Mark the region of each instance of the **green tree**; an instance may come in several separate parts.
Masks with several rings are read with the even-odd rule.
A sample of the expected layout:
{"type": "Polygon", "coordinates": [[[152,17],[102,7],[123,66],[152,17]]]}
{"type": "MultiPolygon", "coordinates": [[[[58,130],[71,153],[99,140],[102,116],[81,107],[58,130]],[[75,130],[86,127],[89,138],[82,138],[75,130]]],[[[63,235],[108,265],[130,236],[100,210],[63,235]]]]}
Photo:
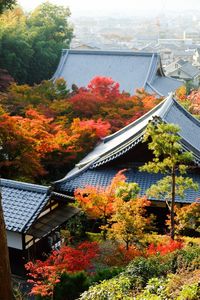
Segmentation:
{"type": "Polygon", "coordinates": [[[147,127],[144,137],[143,142],[149,142],[148,147],[153,152],[154,156],[153,160],[140,167],[140,171],[146,171],[152,173],[161,173],[165,175],[164,177],[155,184],[151,186],[147,192],[147,195],[150,197],[160,199],[165,199],[169,209],[170,213],[170,235],[173,240],[174,238],[175,221],[174,214],[175,216],[174,208],[176,195],[183,198],[186,190],[190,188],[197,190],[198,186],[192,179],[182,175],[186,174],[188,168],[188,164],[192,161],[192,153],[188,152],[184,152],[181,143],[181,138],[179,135],[180,128],[173,124],[166,124],[162,122],[155,118],[147,127]]]}
{"type": "MultiPolygon", "coordinates": [[[[0,190],[0,238],[1,236],[0,243],[0,298],[3,299],[11,300],[13,299],[13,295],[11,283],[11,275],[9,257],[7,242],[6,230],[3,211],[2,203],[2,199],[1,188],[0,190]]],[[[10,8],[15,4],[15,0],[8,0],[4,1],[1,1],[0,6],[0,14],[2,13],[4,9],[6,9],[10,8]]],[[[3,112],[0,106],[0,114],[3,112]]],[[[1,35],[1,29],[0,31],[0,37],[1,35]]],[[[0,181],[0,185],[1,187],[1,183],[0,181]]]]}
{"type": "Polygon", "coordinates": [[[62,48],[69,48],[71,40],[73,36],[73,29],[68,20],[71,14],[69,9],[62,6],[54,5],[48,2],[47,2],[40,5],[30,16],[27,20],[28,30],[31,35],[31,42],[32,48],[34,52],[30,63],[29,74],[27,82],[31,84],[40,82],[44,79],[48,79],[52,76],[55,71],[59,61],[62,48]]]}
{"type": "Polygon", "coordinates": [[[17,82],[21,84],[26,83],[32,84],[41,82],[44,79],[49,79],[55,71],[59,61],[62,48],[69,48],[70,42],[73,36],[73,29],[68,20],[70,13],[69,9],[61,6],[57,6],[46,2],[36,8],[30,15],[25,14],[21,8],[17,7],[11,11],[5,11],[0,18],[0,67],[8,70],[17,82]]]}
{"type": "Polygon", "coordinates": [[[17,7],[11,11],[5,11],[5,13],[0,16],[0,64],[2,68],[8,70],[9,74],[11,74],[17,82],[22,83],[26,83],[29,71],[29,65],[33,55],[34,51],[32,48],[30,32],[27,31],[26,17],[22,9],[17,7]]]}
{"type": "Polygon", "coordinates": [[[14,0],[2,0],[0,3],[0,15],[4,10],[8,9],[11,9],[16,3],[16,1],[14,0]]]}

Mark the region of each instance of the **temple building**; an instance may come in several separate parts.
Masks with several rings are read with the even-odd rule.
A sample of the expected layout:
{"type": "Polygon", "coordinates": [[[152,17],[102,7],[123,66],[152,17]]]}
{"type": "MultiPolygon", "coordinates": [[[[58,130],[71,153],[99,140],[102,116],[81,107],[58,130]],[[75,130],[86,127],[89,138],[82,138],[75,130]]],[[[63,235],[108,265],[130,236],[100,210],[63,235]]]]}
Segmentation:
{"type": "Polygon", "coordinates": [[[9,249],[10,258],[12,273],[18,273],[23,272],[23,266],[25,262],[36,257],[41,258],[43,253],[49,253],[60,241],[60,229],[64,228],[68,219],[77,214],[79,210],[72,206],[68,205],[71,199],[68,197],[52,191],[51,187],[49,187],[16,181],[11,180],[1,179],[0,181],[2,197],[2,202],[7,235],[7,241],[9,249]]]}
{"type": "MultiPolygon", "coordinates": [[[[3,209],[6,226],[12,272],[19,274],[19,266],[23,267],[25,262],[33,258],[41,258],[43,253],[49,253],[60,241],[60,229],[65,228],[68,220],[80,212],[70,203],[74,201],[74,189],[89,186],[106,187],[119,170],[126,169],[125,173],[128,182],[135,182],[139,184],[140,188],[140,194],[145,195],[148,188],[162,178],[163,174],[152,174],[145,172],[140,172],[137,168],[152,159],[152,152],[148,149],[148,145],[142,142],[144,133],[149,121],[153,118],[157,118],[166,123],[173,123],[178,125],[181,129],[180,133],[182,146],[185,151],[191,151],[193,154],[193,168],[189,171],[187,175],[200,185],[200,122],[187,111],[174,99],[171,93],[166,99],[161,102],[154,108],[143,116],[115,133],[106,137],[62,179],[55,182],[50,187],[4,179],[0,179],[3,209]]],[[[150,210],[158,216],[158,226],[163,224],[167,211],[166,204],[164,199],[152,199],[152,204],[150,210]]],[[[200,197],[200,191],[188,190],[183,199],[176,197],[176,202],[181,206],[193,202],[200,197]]]]}
{"type": "Polygon", "coordinates": [[[121,51],[111,51],[89,50],[63,50],[61,58],[57,69],[52,79],[64,78],[69,89],[74,84],[79,87],[86,87],[91,80],[96,76],[111,77],[112,79],[120,84],[120,90],[133,94],[137,88],[144,88],[147,92],[161,96],[167,96],[171,91],[175,91],[178,87],[182,86],[183,82],[176,79],[165,76],[161,63],[160,55],[157,53],[153,53],[121,51]]]}
{"type": "MultiPolygon", "coordinates": [[[[74,190],[88,185],[106,187],[110,183],[112,179],[119,170],[126,169],[127,182],[137,182],[141,189],[140,194],[144,195],[150,186],[162,178],[163,174],[152,174],[145,172],[139,172],[138,167],[152,159],[152,152],[148,149],[148,145],[142,142],[144,133],[149,121],[156,117],[166,123],[174,123],[180,126],[181,145],[185,151],[191,151],[193,154],[193,171],[188,172],[188,176],[192,177],[194,181],[200,184],[200,174],[199,170],[200,160],[200,122],[187,111],[174,99],[171,93],[166,99],[161,102],[153,109],[138,119],[112,135],[106,137],[84,158],[62,179],[54,183],[54,190],[69,195],[73,195],[74,190]]],[[[191,203],[200,197],[200,191],[188,190],[183,198],[177,198],[176,202],[182,205],[186,203],[191,203]]],[[[166,207],[164,199],[152,199],[153,206],[166,207]]]]}

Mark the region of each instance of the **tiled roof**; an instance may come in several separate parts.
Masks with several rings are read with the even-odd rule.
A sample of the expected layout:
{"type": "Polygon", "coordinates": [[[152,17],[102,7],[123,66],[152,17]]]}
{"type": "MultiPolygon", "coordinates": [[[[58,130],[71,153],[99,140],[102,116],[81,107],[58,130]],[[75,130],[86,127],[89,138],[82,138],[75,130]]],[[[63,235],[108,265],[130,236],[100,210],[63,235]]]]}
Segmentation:
{"type": "Polygon", "coordinates": [[[179,69],[180,70],[185,73],[188,77],[192,79],[200,75],[200,70],[196,67],[194,66],[189,62],[182,59],[180,59],[175,62],[171,63],[170,65],[166,66],[166,71],[169,76],[173,76],[175,71],[176,73],[179,69]],[[176,65],[177,63],[178,67],[177,69],[176,65]]]}
{"type": "Polygon", "coordinates": [[[157,105],[157,106],[143,116],[110,136],[108,136],[99,144],[84,158],[66,175],[66,177],[56,182],[55,185],[58,185],[63,182],[75,178],[79,174],[91,168],[95,168],[108,162],[118,157],[122,156],[140,142],[141,142],[142,138],[149,121],[154,117],[159,117],[163,122],[177,124],[181,129],[180,133],[182,146],[187,151],[192,151],[195,163],[200,164],[200,122],[196,119],[177,102],[173,98],[171,94],[170,96],[157,105]]]}
{"type": "Polygon", "coordinates": [[[63,205],[56,208],[47,214],[38,219],[31,227],[27,233],[31,235],[35,238],[41,238],[47,235],[51,232],[53,231],[60,226],[66,223],[66,221],[72,217],[73,216],[79,213],[81,211],[77,208],[72,206],[67,205],[63,205]]]}
{"type": "Polygon", "coordinates": [[[25,183],[11,180],[0,179],[0,184],[2,195],[2,200],[4,216],[7,230],[19,232],[26,232],[38,216],[43,208],[47,203],[49,199],[50,188],[48,187],[32,184],[25,183]]]}
{"type": "Polygon", "coordinates": [[[186,62],[188,63],[183,64],[180,69],[188,75],[189,75],[189,77],[193,78],[197,76],[200,76],[200,70],[191,64],[192,63],[186,62]]]}
{"type": "Polygon", "coordinates": [[[72,84],[76,84],[79,87],[87,86],[91,79],[97,76],[101,76],[110,77],[120,84],[120,90],[133,94],[137,88],[144,88],[151,92],[155,93],[162,96],[167,96],[169,92],[173,91],[183,84],[178,80],[174,80],[171,82],[163,73],[159,54],[153,53],[122,51],[103,51],[81,50],[63,50],[59,65],[53,77],[55,79],[62,77],[65,79],[70,88],[72,84]],[[166,78],[166,83],[159,84],[159,80],[161,77],[164,82],[166,78]],[[157,83],[155,88],[153,84],[156,76],[157,83]],[[150,85],[154,88],[149,89],[150,85]]]}
{"type": "MultiPolygon", "coordinates": [[[[103,168],[89,169],[83,173],[76,177],[70,180],[64,181],[59,184],[59,190],[65,192],[69,193],[73,193],[76,188],[82,188],[89,185],[92,186],[99,186],[104,187],[108,186],[112,179],[120,169],[125,169],[119,166],[116,168],[109,168],[107,167],[103,168]]],[[[157,181],[161,179],[163,175],[159,174],[150,174],[146,172],[139,172],[137,168],[133,167],[128,169],[125,174],[127,177],[127,182],[134,182],[138,183],[141,189],[140,192],[141,195],[145,195],[146,191],[151,185],[156,183],[157,181]]],[[[186,203],[190,203],[194,202],[198,198],[200,198],[200,191],[188,190],[185,195],[184,199],[180,199],[178,196],[176,199],[177,202],[186,203]]],[[[192,178],[196,182],[200,185],[200,175],[193,173],[187,175],[192,178]]],[[[163,200],[161,199],[151,199],[154,200],[163,200]]]]}

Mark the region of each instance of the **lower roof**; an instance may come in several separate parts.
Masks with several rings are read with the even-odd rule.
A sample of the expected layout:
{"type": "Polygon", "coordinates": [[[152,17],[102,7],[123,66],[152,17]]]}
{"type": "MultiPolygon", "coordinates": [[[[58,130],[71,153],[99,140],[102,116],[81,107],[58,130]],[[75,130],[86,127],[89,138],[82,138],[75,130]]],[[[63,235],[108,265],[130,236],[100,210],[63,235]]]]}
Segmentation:
{"type": "Polygon", "coordinates": [[[44,207],[47,203],[50,197],[50,187],[32,184],[11,180],[4,179],[0,179],[0,184],[2,196],[2,202],[5,222],[7,230],[13,231],[21,233],[26,232],[37,218],[44,207]]]}
{"type": "MultiPolygon", "coordinates": [[[[56,188],[63,192],[68,193],[73,193],[75,189],[80,188],[87,186],[105,187],[109,185],[111,181],[118,171],[124,169],[124,166],[110,167],[110,168],[105,166],[104,168],[89,169],[74,178],[70,180],[60,182],[56,186],[56,188]]],[[[148,188],[153,184],[154,184],[164,176],[161,174],[152,174],[145,172],[139,172],[138,167],[130,167],[125,173],[127,178],[127,182],[135,182],[139,184],[140,188],[140,194],[145,195],[148,188]]],[[[185,194],[184,199],[177,197],[176,201],[180,203],[191,203],[197,200],[197,198],[200,198],[200,190],[196,191],[189,189],[185,194]]],[[[200,185],[200,174],[192,173],[187,175],[192,178],[196,182],[200,185]]],[[[151,199],[154,200],[159,200],[164,201],[164,199],[151,199]]]]}
{"type": "Polygon", "coordinates": [[[66,205],[62,206],[60,206],[53,210],[49,213],[38,219],[31,227],[27,233],[34,237],[35,239],[38,238],[40,239],[45,236],[54,231],[62,225],[69,219],[73,216],[77,214],[80,210],[75,207],[66,205]]]}

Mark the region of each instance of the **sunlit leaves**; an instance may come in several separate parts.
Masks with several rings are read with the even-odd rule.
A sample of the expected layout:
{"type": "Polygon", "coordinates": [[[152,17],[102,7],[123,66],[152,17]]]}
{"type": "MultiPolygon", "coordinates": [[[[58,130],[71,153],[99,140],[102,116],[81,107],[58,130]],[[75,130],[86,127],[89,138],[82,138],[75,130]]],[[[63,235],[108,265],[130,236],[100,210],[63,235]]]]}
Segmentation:
{"type": "Polygon", "coordinates": [[[177,196],[183,198],[186,190],[191,189],[197,190],[199,185],[193,182],[192,178],[181,176],[187,172],[188,167],[187,165],[192,162],[192,153],[188,152],[185,152],[181,144],[181,138],[179,134],[180,128],[173,124],[166,124],[162,122],[157,118],[153,118],[155,119],[148,124],[144,137],[144,142],[149,142],[148,147],[153,152],[154,156],[153,160],[140,167],[140,171],[146,171],[152,173],[159,173],[168,174],[164,178],[156,182],[156,184],[152,185],[147,192],[148,196],[154,199],[161,199],[166,200],[166,202],[170,211],[170,215],[171,221],[170,225],[171,231],[171,238],[174,239],[174,204],[177,196]]]}
{"type": "MultiPolygon", "coordinates": [[[[1,67],[7,69],[17,82],[22,83],[27,83],[31,84],[38,83],[45,79],[50,79],[55,71],[59,61],[62,48],[68,48],[73,35],[73,30],[68,21],[70,14],[69,9],[61,6],[57,6],[47,2],[38,7],[30,14],[25,13],[21,8],[16,7],[10,12],[6,11],[0,18],[0,41],[1,49],[0,53],[1,67]]],[[[0,4],[0,14],[2,9],[3,4],[0,4]]],[[[16,1],[7,1],[10,3],[16,1]]]]}

